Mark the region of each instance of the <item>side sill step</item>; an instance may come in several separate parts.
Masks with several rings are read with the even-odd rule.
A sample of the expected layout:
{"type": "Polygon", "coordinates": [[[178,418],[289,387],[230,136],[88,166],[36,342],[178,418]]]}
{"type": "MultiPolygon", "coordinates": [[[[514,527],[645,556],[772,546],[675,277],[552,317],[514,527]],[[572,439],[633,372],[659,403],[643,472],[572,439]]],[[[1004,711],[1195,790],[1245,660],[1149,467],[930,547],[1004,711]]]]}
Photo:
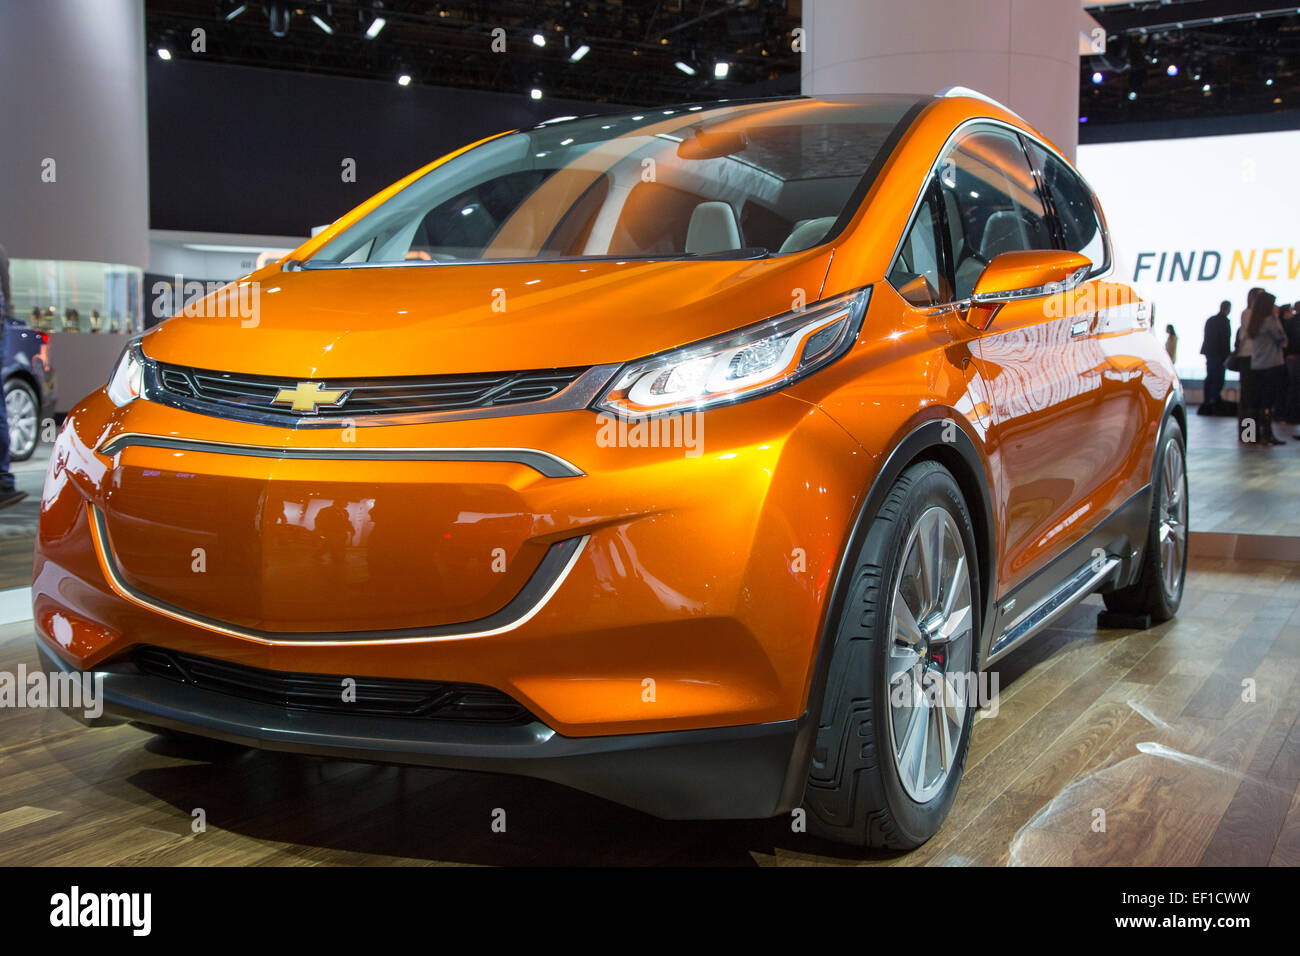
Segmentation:
{"type": "Polygon", "coordinates": [[[991,664],[1021,643],[1041,630],[1071,606],[1090,594],[1120,566],[1120,558],[1110,555],[1098,566],[1090,561],[1065,580],[1059,587],[1011,623],[995,641],[990,651],[987,664],[991,664]]]}

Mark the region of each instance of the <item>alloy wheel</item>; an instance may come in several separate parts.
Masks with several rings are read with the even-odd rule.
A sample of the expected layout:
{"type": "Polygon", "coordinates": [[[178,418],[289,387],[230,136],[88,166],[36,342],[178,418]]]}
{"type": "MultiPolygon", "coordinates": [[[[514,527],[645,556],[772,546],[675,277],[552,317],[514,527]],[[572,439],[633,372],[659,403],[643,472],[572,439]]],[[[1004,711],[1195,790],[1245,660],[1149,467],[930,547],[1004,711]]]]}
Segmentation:
{"type": "Polygon", "coordinates": [[[1160,567],[1165,594],[1168,599],[1176,598],[1181,585],[1183,566],[1186,559],[1187,521],[1186,471],[1181,443],[1174,437],[1167,441],[1164,453],[1160,507],[1159,546],[1160,567]]]}
{"type": "Polygon", "coordinates": [[[9,428],[10,455],[15,458],[20,458],[30,453],[35,446],[38,428],[38,413],[30,394],[25,388],[17,387],[8,390],[5,396],[6,410],[9,428]]]}
{"type": "Polygon", "coordinates": [[[955,765],[967,716],[968,678],[973,657],[974,629],[972,592],[968,558],[959,529],[947,509],[936,506],[924,511],[909,535],[891,604],[891,638],[888,655],[889,741],[899,779],[910,798],[925,803],[941,792],[955,765]]]}

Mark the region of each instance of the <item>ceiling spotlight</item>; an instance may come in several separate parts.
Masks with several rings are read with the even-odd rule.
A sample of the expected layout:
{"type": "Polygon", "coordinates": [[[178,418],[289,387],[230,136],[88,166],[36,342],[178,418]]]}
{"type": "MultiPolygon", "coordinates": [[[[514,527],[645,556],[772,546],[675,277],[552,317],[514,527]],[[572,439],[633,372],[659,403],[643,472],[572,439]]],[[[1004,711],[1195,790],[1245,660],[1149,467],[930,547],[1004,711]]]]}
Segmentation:
{"type": "Polygon", "coordinates": [[[366,39],[372,39],[376,38],[386,25],[386,18],[377,16],[372,21],[365,32],[366,39]]]}
{"type": "Polygon", "coordinates": [[[1130,90],[1127,95],[1128,100],[1132,101],[1136,99],[1138,95],[1137,92],[1130,90]]]}
{"type": "Polygon", "coordinates": [[[673,65],[688,76],[694,76],[696,72],[694,68],[682,61],[678,61],[673,65]]]}
{"type": "Polygon", "coordinates": [[[535,46],[541,47],[545,47],[546,43],[546,38],[540,33],[536,33],[532,35],[532,41],[535,46]]]}
{"type": "Polygon", "coordinates": [[[317,14],[313,14],[309,17],[318,27],[322,31],[328,35],[332,35],[334,33],[334,29],[330,24],[317,14]]]}
{"type": "Polygon", "coordinates": [[[1265,80],[1265,86],[1272,86],[1274,82],[1274,78],[1270,77],[1265,80]]]}
{"type": "Polygon", "coordinates": [[[158,57],[164,61],[168,61],[172,59],[172,55],[169,49],[165,47],[160,47],[157,51],[158,57]]]}
{"type": "Polygon", "coordinates": [[[724,79],[728,76],[729,70],[729,63],[724,61],[720,61],[715,63],[713,72],[716,79],[724,79]]]}
{"type": "Polygon", "coordinates": [[[1175,64],[1170,64],[1166,69],[1166,74],[1171,77],[1177,76],[1179,72],[1179,67],[1175,64]]]}
{"type": "Polygon", "coordinates": [[[282,2],[271,2],[267,8],[267,12],[271,35],[277,38],[282,38],[286,36],[289,30],[292,14],[287,4],[282,2]]]}
{"type": "Polygon", "coordinates": [[[530,91],[530,98],[534,100],[539,100],[542,98],[543,94],[542,90],[539,88],[532,88],[530,91]]]}
{"type": "Polygon", "coordinates": [[[232,8],[223,18],[227,21],[232,21],[241,15],[247,8],[247,3],[239,3],[232,8]]]}
{"type": "Polygon", "coordinates": [[[577,62],[587,55],[591,48],[586,44],[581,44],[572,53],[569,58],[573,62],[577,62]]]}
{"type": "Polygon", "coordinates": [[[404,87],[410,85],[412,79],[410,75],[403,73],[397,78],[397,82],[399,85],[404,87]]]}
{"type": "Polygon", "coordinates": [[[1211,84],[1207,83],[1202,86],[1202,90],[1205,94],[1211,92],[1211,84]]]}
{"type": "Polygon", "coordinates": [[[1094,72],[1091,77],[1091,82],[1096,85],[1101,84],[1104,80],[1104,75],[1100,72],[1094,72]]]}

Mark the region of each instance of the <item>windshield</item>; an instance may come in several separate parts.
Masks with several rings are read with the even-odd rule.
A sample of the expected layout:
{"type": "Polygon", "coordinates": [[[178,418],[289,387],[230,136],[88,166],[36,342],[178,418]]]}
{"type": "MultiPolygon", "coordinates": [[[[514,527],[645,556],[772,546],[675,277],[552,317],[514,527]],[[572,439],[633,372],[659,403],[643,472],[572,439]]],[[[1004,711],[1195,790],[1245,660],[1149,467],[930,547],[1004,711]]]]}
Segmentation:
{"type": "Polygon", "coordinates": [[[888,138],[916,101],[913,97],[878,97],[840,102],[798,99],[786,101],[649,110],[635,114],[556,121],[489,141],[437,167],[385,201],[327,243],[304,263],[305,268],[507,260],[705,256],[738,258],[798,252],[830,239],[841,216],[862,198],[866,175],[888,138]]]}

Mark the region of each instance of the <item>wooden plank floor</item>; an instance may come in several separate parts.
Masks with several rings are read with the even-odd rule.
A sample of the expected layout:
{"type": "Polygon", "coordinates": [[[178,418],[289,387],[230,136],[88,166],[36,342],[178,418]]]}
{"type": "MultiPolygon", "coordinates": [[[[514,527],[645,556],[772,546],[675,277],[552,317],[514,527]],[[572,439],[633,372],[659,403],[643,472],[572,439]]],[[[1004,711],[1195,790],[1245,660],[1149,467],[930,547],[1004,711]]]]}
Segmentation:
{"type": "MultiPolygon", "coordinates": [[[[854,853],[791,831],[789,820],[676,823],[661,821],[557,786],[523,779],[328,761],[242,750],[215,744],[184,745],[129,726],[87,729],[57,711],[0,709],[0,864],[318,865],[323,864],[514,864],[951,865],[955,864],[1300,865],[1300,565],[1258,562],[1196,561],[1180,618],[1146,632],[1097,631],[1097,597],[1077,606],[1061,624],[999,664],[1000,709],[977,720],[965,779],[948,823],[933,841],[912,854],[854,853]],[[492,832],[492,813],[506,810],[506,833],[492,832]],[[195,834],[190,822],[201,808],[207,830],[195,834]],[[1255,681],[1255,699],[1243,701],[1243,680],[1255,681]]],[[[37,663],[27,624],[0,628],[0,671],[37,663]]]]}
{"type": "Polygon", "coordinates": [[[1236,418],[1199,417],[1189,407],[1188,426],[1188,468],[1190,512],[1189,518],[1191,531],[1300,537],[1300,509],[1294,508],[1296,489],[1300,487],[1300,442],[1291,437],[1299,430],[1295,425],[1275,424],[1275,435],[1287,443],[1280,446],[1243,446],[1237,441],[1236,418]]]}
{"type": "Polygon", "coordinates": [[[32,579],[32,561],[44,475],[48,465],[52,444],[39,444],[30,460],[12,464],[12,470],[17,488],[28,493],[28,498],[0,511],[0,589],[30,586],[32,579]]]}

